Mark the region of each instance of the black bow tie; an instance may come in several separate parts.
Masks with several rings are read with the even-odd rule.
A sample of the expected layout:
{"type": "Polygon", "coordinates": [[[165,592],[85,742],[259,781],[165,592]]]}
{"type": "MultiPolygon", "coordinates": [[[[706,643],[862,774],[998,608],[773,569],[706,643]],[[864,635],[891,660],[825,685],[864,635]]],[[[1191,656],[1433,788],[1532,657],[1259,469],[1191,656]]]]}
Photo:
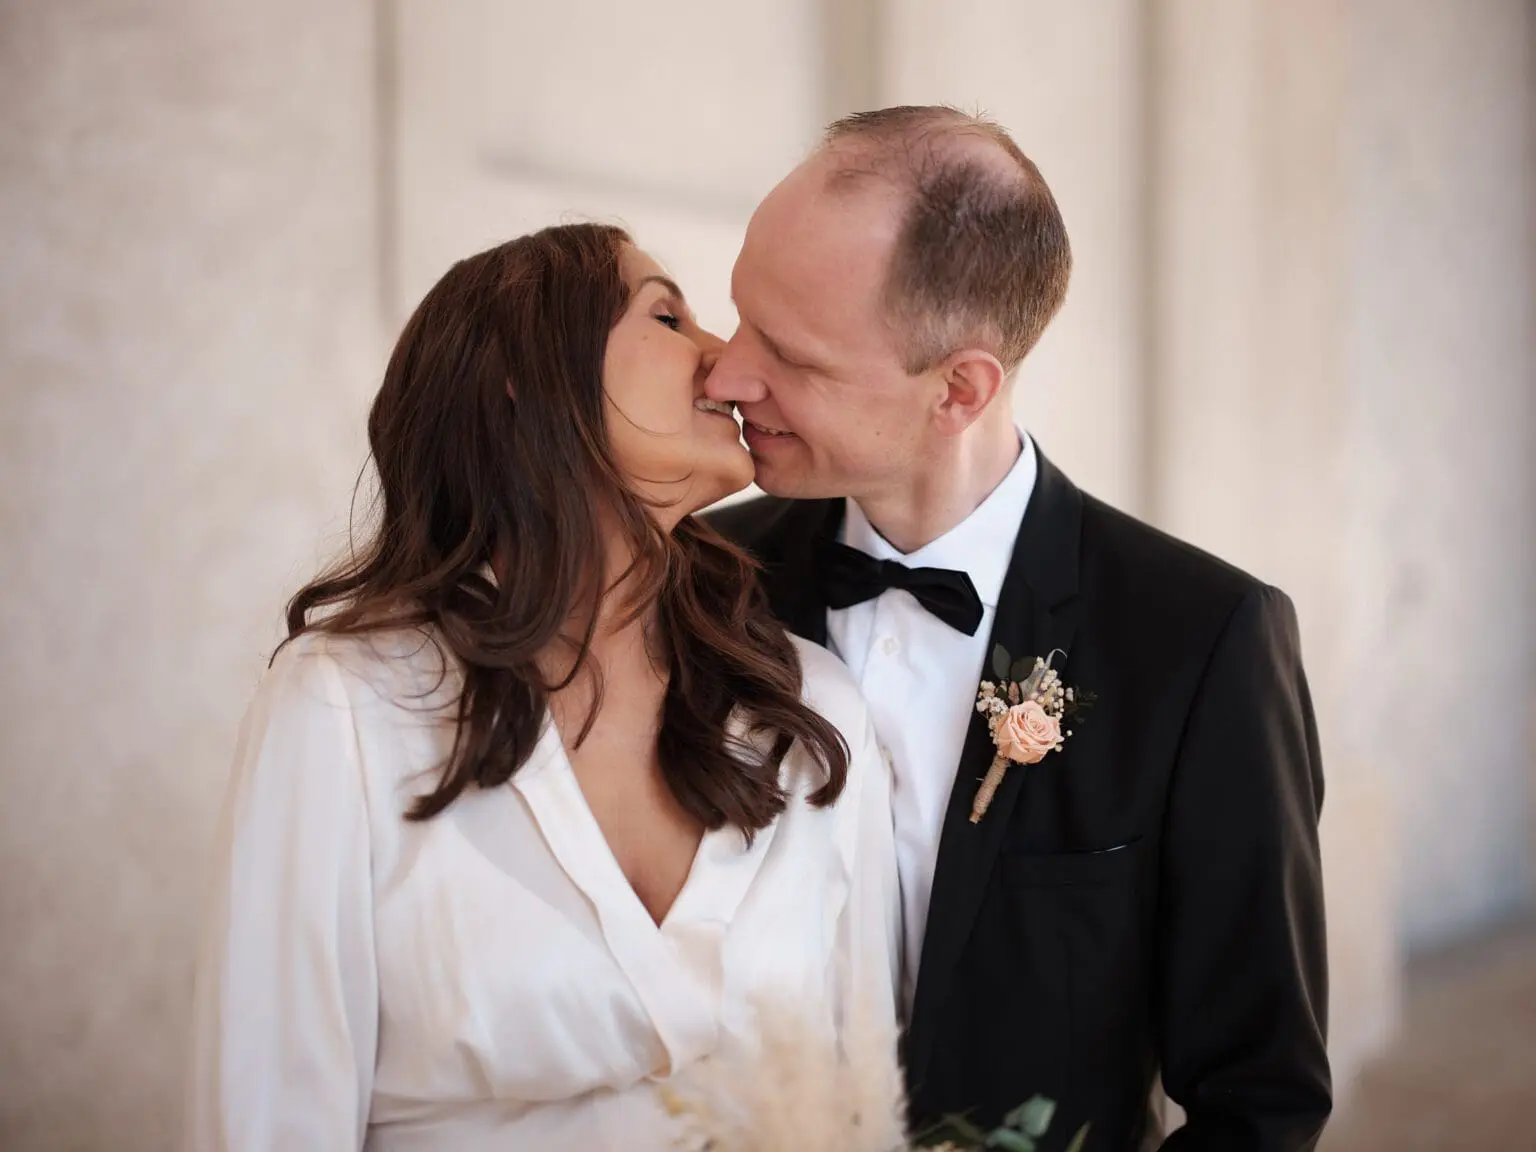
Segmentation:
{"type": "Polygon", "coordinates": [[[875,559],[860,551],[828,539],[817,541],[816,561],[820,585],[829,609],[842,609],[870,600],[891,589],[905,590],[935,617],[966,635],[975,635],[983,617],[983,605],[970,577],[964,572],[934,568],[910,569],[898,562],[875,559]]]}

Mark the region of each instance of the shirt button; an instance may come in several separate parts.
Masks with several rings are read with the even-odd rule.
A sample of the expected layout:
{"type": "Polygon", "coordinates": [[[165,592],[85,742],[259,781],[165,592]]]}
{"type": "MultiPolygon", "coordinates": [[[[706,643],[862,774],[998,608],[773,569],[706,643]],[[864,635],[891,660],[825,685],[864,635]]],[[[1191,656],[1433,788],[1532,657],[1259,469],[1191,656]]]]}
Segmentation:
{"type": "Polygon", "coordinates": [[[895,637],[886,637],[882,643],[882,649],[885,654],[889,656],[895,655],[900,650],[900,643],[895,637]]]}

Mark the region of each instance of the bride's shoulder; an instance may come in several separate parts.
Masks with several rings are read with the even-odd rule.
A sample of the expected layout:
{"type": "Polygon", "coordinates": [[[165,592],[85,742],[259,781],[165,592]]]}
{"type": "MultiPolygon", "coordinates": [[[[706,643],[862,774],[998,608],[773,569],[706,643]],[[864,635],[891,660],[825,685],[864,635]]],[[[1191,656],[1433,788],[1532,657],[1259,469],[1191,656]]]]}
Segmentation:
{"type": "Polygon", "coordinates": [[[802,669],[802,700],[839,729],[851,742],[862,734],[868,718],[868,709],[860,688],[845,664],[826,648],[798,636],[791,635],[802,669]]]}
{"type": "Polygon", "coordinates": [[[355,706],[410,703],[416,708],[436,697],[455,692],[459,678],[456,665],[441,642],[428,630],[415,627],[391,627],[359,634],[339,634],[318,630],[302,633],[286,642],[275,654],[265,680],[282,684],[313,682],[319,677],[334,677],[355,706]]]}

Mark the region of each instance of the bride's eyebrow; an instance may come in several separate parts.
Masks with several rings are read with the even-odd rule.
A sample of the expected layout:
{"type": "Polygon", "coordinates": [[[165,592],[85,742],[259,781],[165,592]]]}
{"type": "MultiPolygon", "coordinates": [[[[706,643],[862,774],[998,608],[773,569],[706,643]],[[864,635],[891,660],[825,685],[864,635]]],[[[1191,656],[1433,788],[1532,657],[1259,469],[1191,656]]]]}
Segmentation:
{"type": "Polygon", "coordinates": [[[659,284],[664,288],[680,303],[686,305],[686,297],[682,290],[677,283],[668,277],[661,275],[650,275],[643,278],[637,286],[635,292],[636,296],[647,285],[653,283],[659,284]]]}

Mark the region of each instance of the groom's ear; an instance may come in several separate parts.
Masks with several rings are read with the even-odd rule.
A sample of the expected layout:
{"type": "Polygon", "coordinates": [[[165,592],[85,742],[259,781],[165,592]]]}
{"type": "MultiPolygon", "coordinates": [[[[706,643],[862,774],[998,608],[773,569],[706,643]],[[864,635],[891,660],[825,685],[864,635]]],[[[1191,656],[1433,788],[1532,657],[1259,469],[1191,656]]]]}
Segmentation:
{"type": "Polygon", "coordinates": [[[940,422],[942,431],[950,435],[963,431],[972,424],[1003,389],[1006,382],[1006,373],[996,357],[983,349],[969,348],[954,352],[933,370],[940,375],[945,391],[936,414],[940,422]]]}

